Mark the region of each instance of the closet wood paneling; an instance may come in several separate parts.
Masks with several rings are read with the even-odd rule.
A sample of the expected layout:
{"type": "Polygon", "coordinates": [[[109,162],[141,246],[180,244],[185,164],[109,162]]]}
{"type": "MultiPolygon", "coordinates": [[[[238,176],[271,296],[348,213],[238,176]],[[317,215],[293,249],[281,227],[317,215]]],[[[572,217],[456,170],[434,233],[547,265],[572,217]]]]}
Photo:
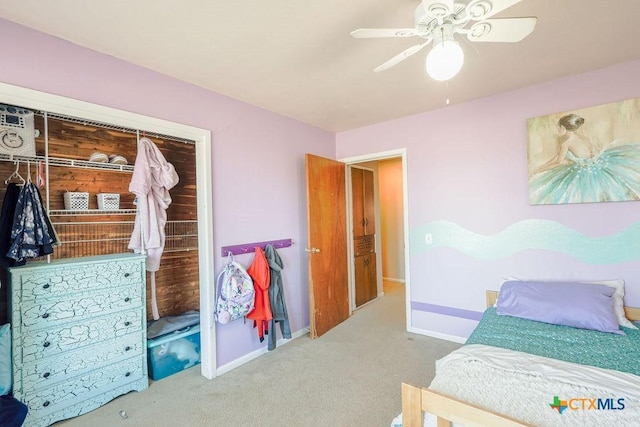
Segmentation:
{"type": "MultiPolygon", "coordinates": [[[[156,274],[156,296],[159,313],[161,317],[179,314],[191,310],[199,310],[198,250],[182,252],[165,252],[161,259],[160,269],[156,274]]],[[[149,313],[151,309],[150,300],[151,287],[150,273],[147,271],[147,308],[149,313]]]]}
{"type": "MultiPolygon", "coordinates": [[[[124,156],[132,166],[135,162],[137,151],[137,134],[82,124],[48,117],[48,155],[53,158],[87,160],[95,152],[124,156]]],[[[54,210],[64,209],[64,191],[89,192],[89,209],[97,209],[96,194],[101,193],[120,193],[120,209],[135,209],[133,196],[128,189],[132,176],[131,172],[112,171],[49,165],[49,209],[54,210]]],[[[177,315],[187,310],[199,310],[199,297],[198,250],[164,252],[156,280],[156,287],[158,308],[161,315],[177,315]]],[[[149,135],[168,161],[173,164],[179,177],[179,182],[170,192],[172,202],[167,211],[167,221],[197,221],[196,164],[195,144],[162,139],[149,135]]],[[[51,217],[53,223],[86,222],[111,222],[134,221],[135,215],[100,215],[85,216],[69,215],[51,217]]],[[[111,253],[107,244],[97,242],[83,253],[72,252],[63,245],[55,247],[55,258],[64,258],[111,253]]],[[[7,322],[7,300],[6,269],[0,269],[0,325],[7,322]]],[[[41,132],[36,141],[37,156],[45,156],[44,118],[36,114],[35,127],[41,132]]],[[[16,169],[12,162],[0,161],[0,180],[4,181],[16,169]]],[[[150,290],[147,294],[147,316],[151,319],[150,290]]],[[[36,180],[37,164],[31,163],[31,179],[36,180]]],[[[27,164],[20,164],[20,174],[27,178],[27,164]]],[[[4,196],[6,185],[0,185],[0,203],[4,196]]],[[[43,198],[47,204],[45,189],[41,189],[43,198]]],[[[68,237],[82,237],[76,234],[68,237]]]]}

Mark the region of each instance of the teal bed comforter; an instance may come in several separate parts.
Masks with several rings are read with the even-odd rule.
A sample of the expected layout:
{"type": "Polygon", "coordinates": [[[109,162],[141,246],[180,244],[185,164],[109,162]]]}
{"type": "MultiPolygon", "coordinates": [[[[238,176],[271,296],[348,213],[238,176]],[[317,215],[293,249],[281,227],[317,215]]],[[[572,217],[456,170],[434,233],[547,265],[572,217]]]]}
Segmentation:
{"type": "Polygon", "coordinates": [[[640,330],[621,327],[626,335],[621,335],[550,324],[509,316],[501,316],[497,315],[495,306],[486,310],[479,324],[466,342],[466,344],[481,344],[513,350],[575,363],[626,372],[640,376],[640,330]]]}

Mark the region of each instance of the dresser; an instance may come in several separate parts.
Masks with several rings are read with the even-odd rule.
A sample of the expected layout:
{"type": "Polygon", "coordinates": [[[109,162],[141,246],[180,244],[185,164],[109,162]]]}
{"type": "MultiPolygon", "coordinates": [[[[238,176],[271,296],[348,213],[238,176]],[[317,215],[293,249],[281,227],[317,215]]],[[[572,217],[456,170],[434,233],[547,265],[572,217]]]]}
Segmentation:
{"type": "Polygon", "coordinates": [[[141,391],[148,387],[146,351],[146,301],[145,297],[146,277],[144,256],[129,253],[35,262],[9,269],[9,311],[11,319],[13,362],[13,392],[15,397],[29,406],[29,412],[24,426],[47,426],[57,421],[86,413],[121,395],[134,390],[141,391]]]}

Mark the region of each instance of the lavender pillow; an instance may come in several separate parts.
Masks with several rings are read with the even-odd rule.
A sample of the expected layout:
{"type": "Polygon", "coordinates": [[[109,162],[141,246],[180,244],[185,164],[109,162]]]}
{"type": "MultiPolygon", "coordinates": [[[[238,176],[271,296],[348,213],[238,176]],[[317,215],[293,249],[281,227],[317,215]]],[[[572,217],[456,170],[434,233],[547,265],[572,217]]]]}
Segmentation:
{"type": "Polygon", "coordinates": [[[579,283],[561,282],[507,281],[502,285],[497,302],[497,315],[508,315],[548,323],[625,335],[620,329],[614,306],[613,295],[616,289],[603,285],[595,285],[585,286],[579,283]]]}

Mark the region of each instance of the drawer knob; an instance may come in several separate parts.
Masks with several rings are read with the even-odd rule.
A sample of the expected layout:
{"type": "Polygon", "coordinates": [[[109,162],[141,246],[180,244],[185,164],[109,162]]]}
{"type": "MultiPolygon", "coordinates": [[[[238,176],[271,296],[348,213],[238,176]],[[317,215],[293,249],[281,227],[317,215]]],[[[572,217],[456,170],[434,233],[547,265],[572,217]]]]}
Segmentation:
{"type": "Polygon", "coordinates": [[[124,323],[125,326],[130,326],[131,324],[131,322],[127,321],[125,322],[124,323]]]}
{"type": "Polygon", "coordinates": [[[47,341],[43,343],[43,345],[45,348],[50,346],[50,342],[47,341]]]}
{"type": "Polygon", "coordinates": [[[123,300],[126,302],[130,302],[131,299],[128,297],[127,297],[123,300]]]}
{"type": "Polygon", "coordinates": [[[45,319],[49,317],[49,313],[45,313],[42,315],[42,319],[43,318],[45,319]]]}
{"type": "Polygon", "coordinates": [[[132,349],[131,346],[127,346],[126,348],[125,346],[125,351],[130,351],[132,349]]]}
{"type": "Polygon", "coordinates": [[[46,372],[42,375],[44,378],[48,378],[50,376],[50,372],[46,372]]]}
{"type": "Polygon", "coordinates": [[[47,283],[48,284],[43,285],[43,289],[47,289],[50,288],[51,285],[47,283]]]}
{"type": "Polygon", "coordinates": [[[50,405],[50,402],[49,401],[45,401],[43,404],[44,407],[46,407],[50,405]]]}
{"type": "Polygon", "coordinates": [[[131,372],[127,372],[125,375],[125,377],[129,377],[131,374],[131,372]]]}
{"type": "Polygon", "coordinates": [[[129,277],[130,275],[130,273],[124,273],[124,277],[129,277]]]}

